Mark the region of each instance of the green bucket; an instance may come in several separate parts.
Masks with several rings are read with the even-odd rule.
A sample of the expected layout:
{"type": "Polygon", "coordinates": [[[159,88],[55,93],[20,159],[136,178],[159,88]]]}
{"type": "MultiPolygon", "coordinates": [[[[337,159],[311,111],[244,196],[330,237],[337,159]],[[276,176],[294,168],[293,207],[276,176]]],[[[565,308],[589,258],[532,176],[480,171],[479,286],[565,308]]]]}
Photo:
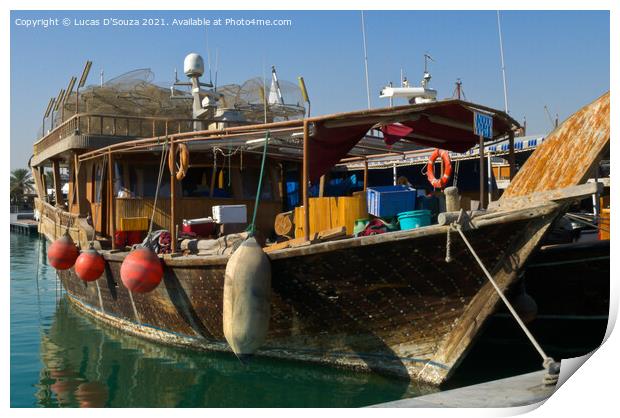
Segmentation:
{"type": "Polygon", "coordinates": [[[430,225],[431,223],[431,212],[428,210],[418,210],[414,211],[410,211],[404,212],[398,214],[398,218],[400,225],[400,230],[408,230],[430,225]]]}

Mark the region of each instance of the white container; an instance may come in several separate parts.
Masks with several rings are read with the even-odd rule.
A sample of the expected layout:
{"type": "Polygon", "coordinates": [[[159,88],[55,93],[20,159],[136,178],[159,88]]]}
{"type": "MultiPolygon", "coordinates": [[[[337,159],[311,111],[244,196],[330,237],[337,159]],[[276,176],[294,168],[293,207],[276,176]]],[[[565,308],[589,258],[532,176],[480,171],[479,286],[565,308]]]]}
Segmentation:
{"type": "Polygon", "coordinates": [[[246,205],[220,205],[214,206],[212,208],[213,219],[219,224],[238,223],[247,223],[247,212],[246,205]]]}
{"type": "Polygon", "coordinates": [[[195,225],[209,223],[214,222],[214,220],[210,217],[206,217],[208,218],[199,218],[195,219],[183,220],[183,224],[186,225],[195,225]]]}

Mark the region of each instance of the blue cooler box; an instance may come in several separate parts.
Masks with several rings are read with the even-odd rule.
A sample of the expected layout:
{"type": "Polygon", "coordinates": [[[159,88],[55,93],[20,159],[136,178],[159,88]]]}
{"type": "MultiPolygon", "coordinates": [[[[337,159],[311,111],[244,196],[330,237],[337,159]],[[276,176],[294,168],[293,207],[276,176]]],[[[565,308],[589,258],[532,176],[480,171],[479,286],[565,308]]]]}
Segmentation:
{"type": "Polygon", "coordinates": [[[416,209],[416,189],[403,185],[395,186],[378,186],[367,189],[367,199],[368,213],[374,216],[381,217],[391,217],[395,216],[399,213],[404,212],[411,211],[416,209]]]}

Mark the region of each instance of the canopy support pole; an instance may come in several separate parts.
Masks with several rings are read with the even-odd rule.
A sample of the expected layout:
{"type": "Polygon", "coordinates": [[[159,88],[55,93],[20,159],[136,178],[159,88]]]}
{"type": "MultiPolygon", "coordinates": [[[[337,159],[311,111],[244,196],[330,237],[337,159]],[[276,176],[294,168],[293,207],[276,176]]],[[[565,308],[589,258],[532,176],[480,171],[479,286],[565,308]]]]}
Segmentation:
{"type": "MultiPolygon", "coordinates": [[[[176,164],[172,163],[170,169],[170,198],[171,202],[170,221],[170,228],[169,232],[171,237],[171,252],[176,253],[177,241],[175,224],[176,214],[176,164]]],[[[169,156],[174,159],[175,155],[175,143],[173,137],[170,140],[170,145],[169,156]]],[[[212,183],[213,185],[213,178],[212,183]]]]}
{"type": "Polygon", "coordinates": [[[364,158],[364,169],[363,173],[364,177],[363,182],[363,188],[364,192],[366,192],[368,184],[368,162],[367,158],[364,158]]]}
{"type": "Polygon", "coordinates": [[[323,175],[320,177],[319,190],[319,197],[324,197],[325,179],[325,175],[323,175]]]}
{"type": "Polygon", "coordinates": [[[110,236],[112,244],[112,249],[116,249],[115,238],[115,217],[114,194],[114,177],[112,152],[108,148],[108,184],[109,206],[109,226],[110,236]]]}
{"type": "Polygon", "coordinates": [[[485,168],[484,145],[484,139],[482,135],[480,135],[479,140],[479,199],[480,197],[479,209],[484,209],[485,181],[485,168]]]}
{"type": "Polygon", "coordinates": [[[309,229],[310,225],[309,216],[310,209],[309,208],[308,189],[309,175],[309,130],[308,121],[304,118],[303,127],[303,196],[304,218],[304,235],[305,241],[309,241],[310,232],[309,229]]]}
{"type": "Polygon", "coordinates": [[[53,176],[54,185],[55,199],[55,207],[64,207],[64,201],[62,193],[61,181],[60,174],[60,161],[56,159],[52,160],[53,176]]]}
{"type": "Polygon", "coordinates": [[[487,205],[491,202],[492,202],[492,170],[491,151],[490,148],[487,152],[487,186],[488,198],[487,205]]]}

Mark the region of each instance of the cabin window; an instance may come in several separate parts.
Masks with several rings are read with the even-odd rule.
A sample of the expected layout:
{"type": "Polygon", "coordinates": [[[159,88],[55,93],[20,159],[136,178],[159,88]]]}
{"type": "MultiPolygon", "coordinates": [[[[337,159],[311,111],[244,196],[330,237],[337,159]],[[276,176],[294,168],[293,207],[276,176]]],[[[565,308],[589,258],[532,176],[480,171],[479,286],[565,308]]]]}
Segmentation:
{"type": "MultiPolygon", "coordinates": [[[[256,196],[256,190],[257,190],[260,172],[260,168],[248,167],[243,170],[243,179],[242,183],[243,197],[245,199],[254,199],[256,196]]],[[[260,195],[261,199],[273,200],[272,184],[270,176],[267,169],[266,169],[263,177],[262,190],[260,195]]]]}
{"type": "MultiPolygon", "coordinates": [[[[142,197],[155,197],[157,185],[159,167],[155,165],[152,166],[145,166],[139,170],[141,171],[136,170],[136,179],[142,176],[142,197]]],[[[166,169],[162,175],[161,183],[158,194],[158,198],[170,198],[170,174],[166,169]]],[[[136,181],[136,189],[138,186],[139,181],[136,181]]]]}
{"type": "MultiPolygon", "coordinates": [[[[115,179],[115,193],[117,197],[132,198],[154,198],[155,196],[159,170],[159,164],[143,164],[139,165],[129,164],[124,166],[120,165],[116,166],[115,179]],[[124,173],[124,169],[128,169],[128,173],[124,173]]],[[[167,169],[162,174],[158,198],[165,198],[170,197],[170,175],[167,169]]]]}
{"type": "Polygon", "coordinates": [[[103,179],[105,175],[105,166],[99,162],[93,165],[93,180],[95,187],[91,189],[93,191],[93,195],[91,197],[91,202],[101,202],[103,198],[103,193],[102,189],[103,185],[103,179]]]}
{"type": "Polygon", "coordinates": [[[187,172],[185,177],[182,181],[182,193],[184,197],[211,197],[211,188],[213,185],[213,197],[222,198],[233,198],[231,173],[227,167],[216,167],[215,178],[212,165],[202,167],[190,167],[187,172]]]}
{"type": "Polygon", "coordinates": [[[285,171],[286,195],[286,210],[290,210],[296,207],[301,205],[300,176],[300,170],[296,167],[292,167],[288,166],[285,171]]]}

